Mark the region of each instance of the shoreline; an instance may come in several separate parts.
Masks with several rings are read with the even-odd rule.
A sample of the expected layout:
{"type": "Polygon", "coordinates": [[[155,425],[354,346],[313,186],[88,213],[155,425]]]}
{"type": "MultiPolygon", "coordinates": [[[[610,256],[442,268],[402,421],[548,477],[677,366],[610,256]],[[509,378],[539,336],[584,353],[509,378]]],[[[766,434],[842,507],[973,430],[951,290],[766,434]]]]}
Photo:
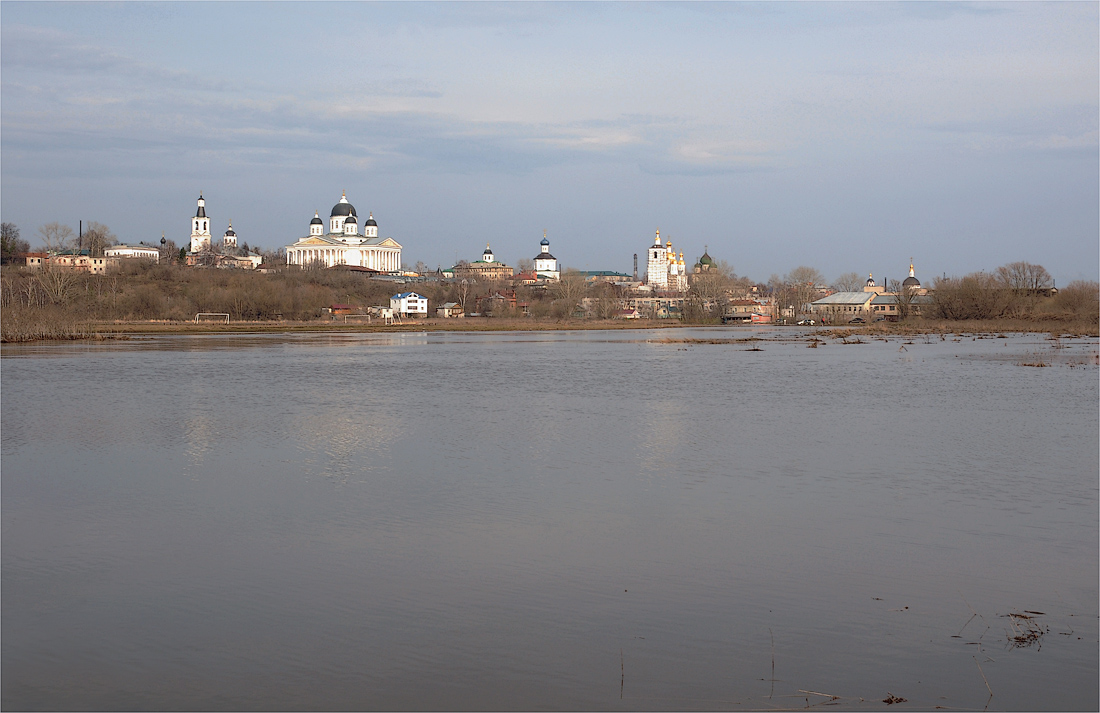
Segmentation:
{"type": "Polygon", "coordinates": [[[1100,324],[1077,321],[1043,320],[972,320],[953,322],[942,320],[914,320],[903,323],[882,323],[866,325],[824,325],[812,327],[780,324],[762,325],[703,323],[689,323],[667,320],[561,320],[508,318],[504,319],[467,319],[462,320],[426,319],[393,324],[374,324],[308,321],[243,321],[226,324],[140,320],[87,322],[74,326],[69,334],[27,335],[2,340],[6,344],[23,344],[36,342],[126,339],[142,335],[292,334],[454,332],[520,332],[677,329],[696,328],[737,331],[796,330],[801,333],[841,338],[852,335],[884,336],[893,335],[1000,333],[1047,333],[1058,336],[1100,337],[1100,324]]]}

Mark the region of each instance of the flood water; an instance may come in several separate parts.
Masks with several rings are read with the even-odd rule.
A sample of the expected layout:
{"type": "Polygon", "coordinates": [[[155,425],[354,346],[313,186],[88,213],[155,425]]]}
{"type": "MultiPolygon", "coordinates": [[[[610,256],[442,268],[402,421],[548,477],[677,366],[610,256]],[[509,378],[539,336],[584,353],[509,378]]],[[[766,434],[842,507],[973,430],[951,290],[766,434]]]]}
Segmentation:
{"type": "Polygon", "coordinates": [[[732,329],[472,334],[187,336],[4,348],[2,363],[2,708],[7,709],[660,709],[781,709],[834,702],[842,709],[885,709],[888,695],[906,699],[889,709],[1098,710],[1099,402],[1097,340],[981,335],[809,344],[807,332],[732,329]],[[659,341],[755,336],[760,342],[701,344],[659,341]]]}

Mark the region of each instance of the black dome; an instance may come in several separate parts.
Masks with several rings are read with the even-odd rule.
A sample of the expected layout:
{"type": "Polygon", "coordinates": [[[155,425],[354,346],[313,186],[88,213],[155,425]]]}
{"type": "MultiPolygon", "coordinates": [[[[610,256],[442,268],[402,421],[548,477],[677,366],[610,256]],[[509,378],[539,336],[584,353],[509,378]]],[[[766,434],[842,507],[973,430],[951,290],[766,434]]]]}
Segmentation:
{"type": "Polygon", "coordinates": [[[355,212],[354,214],[354,210],[345,220],[344,222],[347,223],[356,224],[357,222],[355,212]]]}
{"type": "Polygon", "coordinates": [[[323,225],[323,221],[318,217],[320,216],[315,215],[314,219],[311,220],[310,224],[313,225],[323,225]]]}
{"type": "Polygon", "coordinates": [[[548,253],[541,253],[535,256],[533,260],[557,260],[552,254],[548,253]]]}
{"type": "Polygon", "coordinates": [[[367,221],[366,221],[364,225],[367,226],[377,226],[377,224],[373,217],[369,217],[367,221]]]}
{"type": "Polygon", "coordinates": [[[342,216],[356,215],[356,212],[354,208],[350,203],[346,201],[346,196],[341,201],[336,204],[333,208],[330,215],[333,217],[342,216]]]}
{"type": "Polygon", "coordinates": [[[908,288],[913,287],[920,287],[920,283],[918,279],[912,276],[906,278],[903,282],[903,286],[908,288]]]}

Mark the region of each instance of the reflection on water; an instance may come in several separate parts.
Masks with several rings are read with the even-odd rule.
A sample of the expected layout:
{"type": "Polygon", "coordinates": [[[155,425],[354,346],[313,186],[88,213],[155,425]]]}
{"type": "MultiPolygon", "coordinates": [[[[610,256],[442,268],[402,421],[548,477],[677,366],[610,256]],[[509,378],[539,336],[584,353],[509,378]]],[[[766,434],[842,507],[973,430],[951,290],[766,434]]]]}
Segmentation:
{"type": "Polygon", "coordinates": [[[807,336],[786,330],[157,337],[118,343],[4,347],[2,368],[2,703],[5,708],[194,709],[534,708],[647,709],[790,708],[835,701],[843,708],[882,708],[889,691],[918,708],[1097,709],[1098,384],[1095,340],[1046,341],[1041,335],[896,339],[847,345],[833,338],[807,350],[807,336]],[[764,337],[760,346],[659,341],[740,337],[764,337]],[[1025,368],[1037,355],[1055,366],[1025,368]]]}

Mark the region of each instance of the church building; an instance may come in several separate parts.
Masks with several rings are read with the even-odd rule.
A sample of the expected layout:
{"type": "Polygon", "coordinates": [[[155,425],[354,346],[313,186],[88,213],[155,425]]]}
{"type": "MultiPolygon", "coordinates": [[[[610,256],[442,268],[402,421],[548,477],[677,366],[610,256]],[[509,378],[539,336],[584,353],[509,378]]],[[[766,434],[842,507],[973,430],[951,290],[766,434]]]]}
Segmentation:
{"type": "Polygon", "coordinates": [[[541,242],[541,251],[534,259],[534,268],[537,278],[545,280],[557,281],[560,280],[560,272],[556,258],[549,251],[549,243],[544,230],[544,236],[541,242]]]}
{"type": "Polygon", "coordinates": [[[401,245],[391,238],[378,238],[378,226],[371,213],[363,225],[363,233],[360,235],[356,210],[343,193],[339,202],[331,209],[327,234],[324,222],[316,211],[310,223],[309,234],[286,248],[287,263],[293,265],[321,264],[327,267],[342,265],[361,267],[382,272],[394,272],[401,269],[401,245]]]}
{"type": "Polygon", "coordinates": [[[661,244],[659,229],[657,230],[654,244],[650,246],[648,255],[647,276],[647,283],[656,291],[668,291],[681,292],[687,290],[687,273],[682,251],[678,258],[670,240],[665,246],[661,244]]]}
{"type": "Polygon", "coordinates": [[[192,229],[190,243],[190,252],[194,254],[211,248],[211,234],[209,224],[210,222],[205,211],[205,201],[200,190],[200,195],[197,201],[197,210],[195,215],[192,219],[192,229]]]}

